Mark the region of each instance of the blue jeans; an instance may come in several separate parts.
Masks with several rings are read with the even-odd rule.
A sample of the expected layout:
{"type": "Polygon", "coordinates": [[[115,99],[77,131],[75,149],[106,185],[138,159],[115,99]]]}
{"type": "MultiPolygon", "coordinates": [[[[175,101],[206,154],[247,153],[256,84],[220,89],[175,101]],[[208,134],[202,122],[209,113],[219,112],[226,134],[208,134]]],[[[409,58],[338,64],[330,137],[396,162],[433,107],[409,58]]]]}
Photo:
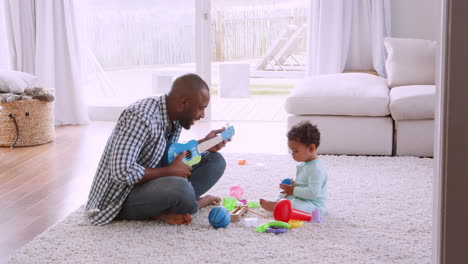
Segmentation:
{"type": "Polygon", "coordinates": [[[193,166],[192,173],[188,180],[184,178],[173,176],[161,178],[149,181],[141,185],[135,185],[124,202],[120,211],[116,219],[139,220],[144,220],[161,214],[165,211],[169,211],[176,214],[195,214],[198,210],[198,206],[197,199],[215,185],[215,184],[221,177],[224,172],[226,166],[226,162],[221,154],[217,152],[206,152],[202,154],[202,160],[197,164],[193,166]]]}

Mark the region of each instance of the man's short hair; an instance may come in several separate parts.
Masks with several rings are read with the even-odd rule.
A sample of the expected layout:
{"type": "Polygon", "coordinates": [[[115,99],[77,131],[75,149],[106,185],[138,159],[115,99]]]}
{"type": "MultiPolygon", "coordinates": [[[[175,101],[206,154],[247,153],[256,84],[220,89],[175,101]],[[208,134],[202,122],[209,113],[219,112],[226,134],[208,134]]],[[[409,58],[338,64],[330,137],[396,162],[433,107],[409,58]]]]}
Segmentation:
{"type": "Polygon", "coordinates": [[[171,89],[171,93],[173,91],[178,92],[183,90],[185,93],[188,92],[197,92],[203,89],[207,89],[209,92],[209,88],[207,84],[201,77],[196,74],[190,73],[188,73],[176,78],[172,85],[171,89]]]}

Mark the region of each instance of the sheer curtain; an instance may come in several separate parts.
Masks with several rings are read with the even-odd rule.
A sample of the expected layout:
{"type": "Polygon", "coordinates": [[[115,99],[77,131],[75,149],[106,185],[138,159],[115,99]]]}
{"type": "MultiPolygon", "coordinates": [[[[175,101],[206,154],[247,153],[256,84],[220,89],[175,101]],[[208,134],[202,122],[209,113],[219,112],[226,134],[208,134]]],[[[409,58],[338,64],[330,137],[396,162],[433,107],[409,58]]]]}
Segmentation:
{"type": "Polygon", "coordinates": [[[82,75],[83,57],[82,39],[84,26],[83,16],[81,13],[82,7],[87,1],[73,0],[52,0],[48,1],[36,0],[5,0],[5,10],[7,21],[7,30],[9,36],[13,70],[28,72],[37,76],[40,82],[47,88],[54,88],[56,96],[55,107],[55,121],[57,125],[72,124],[85,124],[89,122],[87,107],[84,101],[84,87],[82,75]]]}
{"type": "Polygon", "coordinates": [[[9,44],[12,67],[13,70],[27,72],[33,74],[35,73],[34,65],[35,55],[35,26],[36,28],[35,19],[35,0],[25,0],[21,1],[9,0],[5,0],[5,4],[6,30],[9,36],[10,42],[9,44]]]}
{"type": "Polygon", "coordinates": [[[5,13],[6,15],[5,8],[5,0],[0,0],[0,69],[4,70],[8,68],[8,70],[12,68],[11,63],[11,58],[8,45],[8,38],[7,31],[5,13]]]}
{"type": "Polygon", "coordinates": [[[386,55],[382,39],[390,34],[390,0],[311,0],[309,5],[307,51],[307,63],[306,70],[308,76],[337,73],[345,71],[365,71],[376,70],[381,76],[385,76],[384,64],[386,55]]]}

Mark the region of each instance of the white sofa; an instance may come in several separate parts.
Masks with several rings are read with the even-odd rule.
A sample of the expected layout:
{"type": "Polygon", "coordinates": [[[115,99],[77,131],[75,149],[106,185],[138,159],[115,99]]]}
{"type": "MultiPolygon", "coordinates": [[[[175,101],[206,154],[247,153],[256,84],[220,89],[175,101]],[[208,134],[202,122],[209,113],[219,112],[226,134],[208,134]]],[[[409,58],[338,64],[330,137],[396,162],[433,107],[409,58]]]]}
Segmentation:
{"type": "Polygon", "coordinates": [[[285,108],[289,115],[287,124],[288,128],[303,120],[309,120],[318,126],[322,135],[322,142],[318,152],[324,154],[371,155],[388,155],[433,156],[435,89],[435,58],[438,46],[432,41],[408,39],[396,39],[386,38],[385,43],[388,54],[386,65],[388,78],[381,77],[365,73],[348,73],[325,75],[305,78],[297,85],[286,99],[285,108]]]}
{"type": "Polygon", "coordinates": [[[391,115],[394,120],[395,126],[395,138],[394,143],[396,151],[394,154],[400,156],[404,155],[417,156],[433,156],[434,126],[435,98],[435,85],[412,85],[410,86],[403,86],[395,87],[390,90],[390,107],[391,115]]]}

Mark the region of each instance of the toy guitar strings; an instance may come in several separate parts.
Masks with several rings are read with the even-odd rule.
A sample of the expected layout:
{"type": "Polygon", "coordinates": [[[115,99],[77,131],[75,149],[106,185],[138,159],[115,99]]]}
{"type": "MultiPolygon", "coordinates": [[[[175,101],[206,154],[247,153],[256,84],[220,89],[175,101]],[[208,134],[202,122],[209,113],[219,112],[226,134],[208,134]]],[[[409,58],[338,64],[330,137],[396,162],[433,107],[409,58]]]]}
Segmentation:
{"type": "Polygon", "coordinates": [[[182,161],[189,166],[193,166],[201,161],[201,153],[202,153],[222,142],[225,140],[231,139],[235,132],[234,127],[231,125],[215,137],[199,144],[197,140],[191,140],[188,142],[183,144],[181,143],[175,143],[170,146],[168,150],[168,164],[171,164],[177,156],[184,151],[186,151],[186,154],[182,161]]]}

